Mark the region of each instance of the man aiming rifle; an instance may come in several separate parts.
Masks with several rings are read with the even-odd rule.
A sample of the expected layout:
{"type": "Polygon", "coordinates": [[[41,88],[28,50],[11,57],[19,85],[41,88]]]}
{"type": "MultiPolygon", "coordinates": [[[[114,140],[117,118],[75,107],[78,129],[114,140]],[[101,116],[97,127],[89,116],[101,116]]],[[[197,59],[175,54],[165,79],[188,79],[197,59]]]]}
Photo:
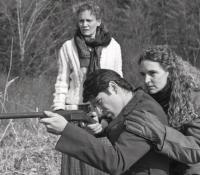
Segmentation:
{"type": "MultiPolygon", "coordinates": [[[[63,116],[67,121],[75,123],[79,125],[79,126],[83,126],[88,124],[92,124],[96,123],[96,119],[95,121],[92,116],[87,113],[86,111],[80,110],[66,110],[68,111],[62,110],[60,110],[55,112],[63,116]]],[[[31,118],[44,118],[49,117],[43,112],[28,112],[26,113],[1,113],[0,115],[0,119],[14,119],[31,118]]]]}
{"type": "Polygon", "coordinates": [[[158,175],[168,175],[169,161],[168,157],[157,153],[151,148],[155,145],[151,142],[149,142],[148,138],[144,138],[133,131],[134,118],[139,116],[143,117],[147,117],[152,114],[158,117],[162,123],[167,124],[167,117],[161,107],[148,95],[144,91],[140,89],[133,91],[129,83],[123,79],[120,75],[113,71],[104,69],[100,69],[88,75],[88,76],[84,84],[84,88],[83,97],[85,102],[89,100],[94,107],[105,115],[110,117],[111,121],[105,131],[106,135],[111,142],[112,146],[107,145],[101,142],[92,135],[82,129],[71,124],[63,117],[61,115],[51,112],[44,112],[49,118],[41,119],[41,123],[45,125],[48,131],[52,133],[61,135],[61,136],[56,145],[56,149],[61,152],[67,154],[85,162],[95,167],[112,175],[129,174],[133,174],[138,175],[142,173],[145,175],[149,174],[158,175]]]}

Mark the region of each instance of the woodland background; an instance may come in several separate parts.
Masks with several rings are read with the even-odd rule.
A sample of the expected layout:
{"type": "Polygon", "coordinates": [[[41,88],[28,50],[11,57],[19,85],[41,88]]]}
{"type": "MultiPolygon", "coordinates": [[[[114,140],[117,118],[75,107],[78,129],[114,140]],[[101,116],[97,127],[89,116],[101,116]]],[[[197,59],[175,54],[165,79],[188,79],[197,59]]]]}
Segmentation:
{"type": "MultiPolygon", "coordinates": [[[[54,85],[57,72],[57,53],[62,43],[73,36],[75,25],[74,23],[75,19],[73,13],[77,5],[83,1],[79,0],[0,0],[0,100],[1,112],[24,112],[50,109],[52,102],[52,94],[54,90],[54,85]]],[[[123,70],[126,79],[136,86],[140,85],[140,79],[137,68],[137,59],[141,50],[147,46],[153,44],[169,44],[177,53],[197,67],[200,67],[200,61],[199,57],[200,51],[200,0],[98,0],[93,0],[100,4],[104,9],[104,22],[113,36],[121,44],[123,59],[123,70]]],[[[0,121],[0,174],[31,175],[35,174],[44,175],[55,175],[59,174],[60,168],[60,154],[54,151],[54,147],[57,137],[47,134],[43,126],[40,125],[37,119],[29,119],[25,120],[5,120],[0,121]]]]}

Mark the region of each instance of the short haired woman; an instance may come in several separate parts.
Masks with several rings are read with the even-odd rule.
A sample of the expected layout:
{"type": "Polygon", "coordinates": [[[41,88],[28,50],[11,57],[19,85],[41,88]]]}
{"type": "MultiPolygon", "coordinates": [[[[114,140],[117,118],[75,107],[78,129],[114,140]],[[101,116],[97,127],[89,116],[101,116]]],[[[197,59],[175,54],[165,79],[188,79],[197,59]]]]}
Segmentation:
{"type": "MultiPolygon", "coordinates": [[[[92,72],[97,69],[103,68],[110,69],[117,72],[122,76],[122,65],[121,50],[120,46],[114,38],[110,34],[105,28],[102,22],[102,11],[99,5],[94,2],[86,2],[79,6],[76,12],[76,18],[77,28],[74,35],[72,39],[66,41],[62,46],[60,50],[59,55],[58,65],[59,67],[58,74],[55,86],[55,90],[53,102],[53,110],[60,110],[81,109],[88,105],[83,103],[82,98],[83,83],[88,73],[92,72]]],[[[90,175],[97,174],[91,169],[81,163],[81,168],[79,172],[79,168],[73,166],[72,164],[68,165],[64,162],[68,158],[63,158],[61,171],[63,175],[70,169],[70,173],[69,171],[68,174],[73,175],[80,173],[90,175]],[[65,166],[71,166],[67,171],[66,168],[62,168],[65,166]]]]}

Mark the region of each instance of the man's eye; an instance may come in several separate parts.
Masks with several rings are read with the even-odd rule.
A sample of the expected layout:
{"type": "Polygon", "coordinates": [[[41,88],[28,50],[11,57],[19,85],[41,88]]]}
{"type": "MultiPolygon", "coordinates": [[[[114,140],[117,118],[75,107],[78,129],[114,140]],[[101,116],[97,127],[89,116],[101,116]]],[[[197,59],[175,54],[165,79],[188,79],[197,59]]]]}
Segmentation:
{"type": "Polygon", "coordinates": [[[155,76],[156,74],[156,72],[150,72],[150,74],[149,72],[150,76],[155,76]]]}
{"type": "Polygon", "coordinates": [[[146,73],[141,72],[140,71],[141,76],[143,76],[144,78],[145,74],[146,73]]]}
{"type": "Polygon", "coordinates": [[[98,106],[96,104],[92,104],[92,107],[95,108],[98,106]]]}
{"type": "Polygon", "coordinates": [[[98,106],[102,106],[102,99],[98,99],[96,102],[97,107],[98,106]]]}

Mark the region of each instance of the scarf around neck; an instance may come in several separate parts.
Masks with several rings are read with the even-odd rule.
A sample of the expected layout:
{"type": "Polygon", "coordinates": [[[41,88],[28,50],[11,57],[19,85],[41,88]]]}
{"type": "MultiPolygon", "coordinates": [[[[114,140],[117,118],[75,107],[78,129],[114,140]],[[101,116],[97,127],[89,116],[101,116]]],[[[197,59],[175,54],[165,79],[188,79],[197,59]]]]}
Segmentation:
{"type": "Polygon", "coordinates": [[[99,25],[101,26],[97,27],[96,34],[94,39],[86,40],[82,34],[81,35],[80,29],[77,29],[74,38],[78,53],[81,67],[86,67],[88,68],[87,73],[88,74],[100,68],[100,59],[102,48],[108,46],[111,40],[111,36],[109,32],[104,29],[103,25],[99,25]]]}
{"type": "Polygon", "coordinates": [[[155,94],[150,94],[162,107],[164,110],[166,114],[168,114],[169,104],[171,93],[172,89],[171,91],[171,83],[168,81],[166,85],[162,90],[155,94]]]}

